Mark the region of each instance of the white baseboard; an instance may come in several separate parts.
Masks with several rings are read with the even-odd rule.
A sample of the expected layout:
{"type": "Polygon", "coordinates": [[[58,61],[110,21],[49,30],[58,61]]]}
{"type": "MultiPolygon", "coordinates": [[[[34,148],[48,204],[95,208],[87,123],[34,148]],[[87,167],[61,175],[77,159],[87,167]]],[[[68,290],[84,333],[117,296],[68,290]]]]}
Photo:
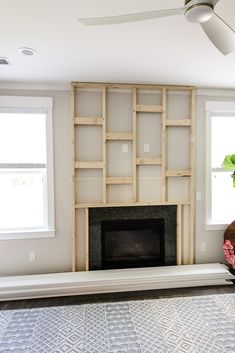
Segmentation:
{"type": "Polygon", "coordinates": [[[217,264],[204,264],[160,267],[114,270],[79,272],[58,273],[35,275],[18,276],[0,277],[0,300],[11,300],[35,298],[63,296],[89,294],[146,290],[174,288],[232,284],[230,280],[233,278],[225,265],[217,264]]]}

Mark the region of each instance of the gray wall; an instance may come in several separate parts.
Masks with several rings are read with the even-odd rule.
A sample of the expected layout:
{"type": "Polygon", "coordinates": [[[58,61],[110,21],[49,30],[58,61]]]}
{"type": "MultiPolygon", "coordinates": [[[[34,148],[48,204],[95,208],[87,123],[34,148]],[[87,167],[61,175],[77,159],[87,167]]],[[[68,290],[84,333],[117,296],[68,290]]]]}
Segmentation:
{"type": "Polygon", "coordinates": [[[71,271],[71,141],[70,93],[63,91],[53,91],[9,90],[0,90],[0,95],[45,96],[53,97],[53,115],[54,143],[54,171],[55,179],[54,183],[55,187],[55,212],[56,234],[56,238],[49,238],[0,241],[0,275],[11,275],[41,273],[71,271]],[[36,262],[29,262],[28,255],[30,251],[35,251],[36,255],[36,262]]]}
{"type": "Polygon", "coordinates": [[[205,109],[205,101],[235,101],[235,91],[229,90],[220,91],[215,89],[210,91],[210,95],[197,95],[196,114],[196,187],[195,191],[200,191],[202,195],[202,201],[196,201],[196,215],[195,230],[196,238],[195,236],[196,246],[196,263],[217,262],[224,262],[222,246],[223,244],[223,235],[224,231],[220,230],[205,230],[205,154],[206,138],[205,134],[206,130],[205,109]],[[206,252],[201,251],[201,243],[206,243],[206,252]]]}
{"type": "MultiPolygon", "coordinates": [[[[61,91],[11,90],[0,90],[0,95],[44,96],[49,96],[54,98],[54,139],[55,207],[56,233],[56,238],[0,241],[0,275],[10,275],[40,273],[71,271],[71,231],[72,227],[71,210],[71,142],[70,92],[66,91],[61,91]],[[36,254],[36,262],[29,262],[27,254],[34,250],[36,254]]],[[[235,91],[225,91],[222,93],[215,90],[210,90],[210,96],[202,95],[197,96],[196,113],[196,191],[201,191],[202,195],[202,201],[196,201],[196,263],[217,262],[223,262],[222,242],[223,240],[223,231],[206,231],[205,226],[205,123],[204,104],[206,100],[235,100],[235,91]],[[201,252],[201,243],[206,242],[207,248],[205,252],[201,252]]]]}

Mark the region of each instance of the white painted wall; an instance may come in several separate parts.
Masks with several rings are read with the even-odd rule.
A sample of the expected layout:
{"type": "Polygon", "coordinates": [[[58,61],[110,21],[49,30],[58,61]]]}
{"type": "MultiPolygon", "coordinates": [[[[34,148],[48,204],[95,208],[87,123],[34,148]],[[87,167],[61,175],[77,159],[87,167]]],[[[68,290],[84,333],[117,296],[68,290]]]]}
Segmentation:
{"type": "MultiPolygon", "coordinates": [[[[0,241],[0,275],[9,275],[71,271],[71,231],[72,227],[71,210],[71,128],[70,103],[70,92],[66,91],[28,90],[20,90],[8,89],[6,90],[0,90],[0,95],[48,96],[53,97],[54,101],[54,151],[55,173],[55,206],[56,238],[42,239],[0,241]],[[28,254],[31,250],[36,252],[36,262],[28,262],[28,254]]],[[[202,201],[196,201],[196,263],[219,262],[223,262],[222,242],[223,240],[223,231],[206,231],[205,226],[205,125],[204,104],[206,100],[230,100],[235,101],[235,91],[230,90],[221,92],[214,90],[210,90],[210,96],[203,95],[197,96],[196,113],[196,191],[201,191],[202,195],[202,201]],[[201,243],[206,241],[207,247],[206,252],[201,252],[201,243]]]]}

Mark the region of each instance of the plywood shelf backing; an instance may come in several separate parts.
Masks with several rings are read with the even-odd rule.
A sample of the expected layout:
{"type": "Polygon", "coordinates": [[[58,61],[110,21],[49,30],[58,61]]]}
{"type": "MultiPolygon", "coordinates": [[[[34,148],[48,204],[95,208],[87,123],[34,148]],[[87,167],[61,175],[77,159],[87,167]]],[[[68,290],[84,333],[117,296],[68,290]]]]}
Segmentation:
{"type": "Polygon", "coordinates": [[[177,205],[177,264],[192,264],[194,260],[194,134],[195,88],[190,86],[148,85],[136,84],[86,83],[73,82],[71,96],[72,116],[72,163],[73,199],[72,270],[89,270],[88,228],[89,208],[96,207],[106,207],[156,205],[177,205]],[[156,135],[152,142],[153,147],[147,155],[142,146],[143,142],[150,134],[156,135]],[[179,154],[178,145],[174,146],[174,137],[177,133],[170,129],[176,129],[179,133],[179,140],[187,141],[187,148],[183,147],[179,154]],[[86,134],[92,133],[89,148],[89,139],[78,134],[80,128],[87,129],[86,134]],[[121,122],[111,116],[120,108],[121,122]],[[119,131],[122,121],[126,122],[126,131],[119,131]],[[114,97],[118,107],[112,108],[112,101],[110,97],[114,97]],[[93,145],[98,137],[98,129],[101,137],[97,145],[93,145]],[[84,255],[81,255],[81,247],[77,244],[83,244],[84,255]],[[79,224],[78,219],[83,219],[83,224],[79,224]],[[83,212],[78,218],[77,212],[83,212]],[[122,147],[126,144],[126,152],[122,147]]]}

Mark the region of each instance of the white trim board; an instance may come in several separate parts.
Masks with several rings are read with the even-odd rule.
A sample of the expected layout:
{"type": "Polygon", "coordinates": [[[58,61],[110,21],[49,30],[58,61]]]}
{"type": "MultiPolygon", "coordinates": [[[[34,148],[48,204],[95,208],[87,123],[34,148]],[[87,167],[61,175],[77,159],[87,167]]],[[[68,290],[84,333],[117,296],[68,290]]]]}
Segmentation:
{"type": "Polygon", "coordinates": [[[16,276],[0,277],[0,300],[11,300],[35,298],[46,297],[104,293],[160,289],[190,287],[201,286],[233,284],[229,281],[234,277],[230,273],[225,265],[216,263],[214,264],[202,264],[145,268],[97,271],[59,273],[36,275],[16,276]]]}

